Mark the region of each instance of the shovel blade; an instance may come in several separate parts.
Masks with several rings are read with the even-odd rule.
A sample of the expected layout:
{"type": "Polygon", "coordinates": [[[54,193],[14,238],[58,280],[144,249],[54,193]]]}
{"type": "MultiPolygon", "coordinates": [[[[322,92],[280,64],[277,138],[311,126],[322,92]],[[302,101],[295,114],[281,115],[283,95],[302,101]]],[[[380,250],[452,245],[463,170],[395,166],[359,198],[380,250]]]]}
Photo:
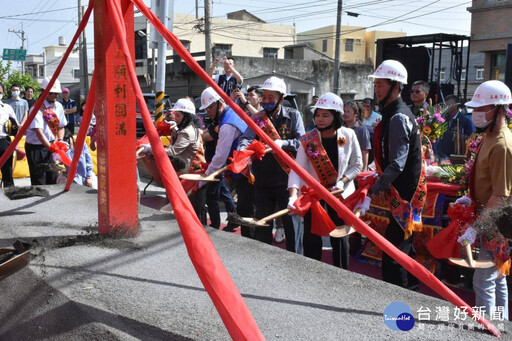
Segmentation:
{"type": "Polygon", "coordinates": [[[479,268],[481,269],[494,267],[496,265],[491,261],[473,261],[472,265],[468,260],[461,258],[455,258],[451,257],[450,256],[449,261],[459,266],[470,268],[478,269],[479,268]]]}
{"type": "Polygon", "coordinates": [[[220,181],[218,178],[206,176],[202,175],[203,174],[185,173],[187,174],[182,174],[178,177],[181,179],[195,181],[200,181],[209,182],[220,181]]]}
{"type": "Polygon", "coordinates": [[[28,264],[31,258],[31,255],[29,251],[26,251],[21,254],[16,256],[5,262],[0,265],[0,280],[1,280],[13,274],[28,264]]]}

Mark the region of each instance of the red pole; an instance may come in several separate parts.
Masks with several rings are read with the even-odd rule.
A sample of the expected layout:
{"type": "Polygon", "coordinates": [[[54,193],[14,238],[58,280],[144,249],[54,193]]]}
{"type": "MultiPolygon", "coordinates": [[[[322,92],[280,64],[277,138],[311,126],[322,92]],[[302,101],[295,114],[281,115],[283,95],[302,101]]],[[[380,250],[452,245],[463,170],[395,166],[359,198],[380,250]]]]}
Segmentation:
{"type": "MultiPolygon", "coordinates": [[[[136,138],[135,129],[135,102],[132,85],[128,78],[127,67],[121,48],[114,38],[114,31],[110,18],[107,14],[107,1],[99,0],[94,0],[95,50],[96,100],[96,129],[98,148],[98,229],[101,234],[111,234],[133,236],[137,235],[138,225],[136,156],[135,151],[136,138]]],[[[115,0],[120,3],[127,32],[127,40],[131,55],[134,59],[134,17],[133,4],[128,0],[115,0]]]]}

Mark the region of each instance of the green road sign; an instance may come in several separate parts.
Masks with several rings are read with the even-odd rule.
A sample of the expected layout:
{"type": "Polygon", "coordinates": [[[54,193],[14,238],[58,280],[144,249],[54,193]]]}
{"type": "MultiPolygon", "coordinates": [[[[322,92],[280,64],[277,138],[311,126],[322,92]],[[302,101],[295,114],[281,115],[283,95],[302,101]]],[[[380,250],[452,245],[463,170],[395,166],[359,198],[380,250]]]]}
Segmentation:
{"type": "Polygon", "coordinates": [[[21,61],[25,61],[26,57],[26,54],[27,50],[17,49],[3,49],[3,60],[21,61]]]}

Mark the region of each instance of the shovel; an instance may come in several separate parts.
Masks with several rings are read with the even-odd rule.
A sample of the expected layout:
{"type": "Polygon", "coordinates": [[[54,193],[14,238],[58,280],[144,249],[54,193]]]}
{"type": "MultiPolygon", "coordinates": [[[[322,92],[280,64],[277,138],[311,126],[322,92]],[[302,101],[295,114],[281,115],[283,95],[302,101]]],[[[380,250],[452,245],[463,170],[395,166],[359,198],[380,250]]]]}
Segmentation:
{"type": "MultiPolygon", "coordinates": [[[[26,251],[0,264],[0,280],[1,280],[13,274],[28,264],[32,256],[29,251],[26,251]]],[[[12,252],[11,250],[7,252],[12,252]]]]}
{"type": "MultiPolygon", "coordinates": [[[[236,224],[251,227],[264,226],[268,226],[268,222],[287,214],[292,210],[287,208],[282,210],[281,210],[259,220],[253,218],[243,217],[240,216],[235,213],[229,213],[227,220],[232,223],[236,224]]],[[[336,195],[341,193],[344,191],[341,189],[334,191],[330,194],[336,195]]]]}
{"type": "MultiPolygon", "coordinates": [[[[214,172],[209,175],[189,173],[180,175],[180,179],[182,179],[194,181],[206,181],[204,182],[221,181],[215,177],[223,173],[229,169],[229,165],[224,167],[214,172]]],[[[265,153],[267,153],[273,149],[269,148],[265,150],[265,153]]]]}
{"type": "MultiPolygon", "coordinates": [[[[346,225],[342,225],[344,226],[339,226],[329,233],[330,237],[337,238],[339,238],[347,236],[357,231],[352,226],[346,225]]],[[[360,208],[356,210],[355,215],[359,218],[361,214],[361,210],[360,208]]],[[[364,221],[365,224],[369,224],[371,222],[369,221],[364,221]]]]}
{"type": "Polygon", "coordinates": [[[491,261],[484,261],[474,260],[472,254],[470,242],[467,240],[463,240],[464,252],[467,258],[457,258],[449,257],[449,261],[457,265],[464,267],[476,269],[479,268],[479,269],[490,268],[496,265],[491,261]]]}
{"type": "Polygon", "coordinates": [[[200,174],[192,173],[181,174],[179,177],[181,179],[195,181],[199,181],[210,182],[219,181],[221,180],[215,177],[227,171],[228,167],[226,166],[214,172],[209,175],[200,174]]]}

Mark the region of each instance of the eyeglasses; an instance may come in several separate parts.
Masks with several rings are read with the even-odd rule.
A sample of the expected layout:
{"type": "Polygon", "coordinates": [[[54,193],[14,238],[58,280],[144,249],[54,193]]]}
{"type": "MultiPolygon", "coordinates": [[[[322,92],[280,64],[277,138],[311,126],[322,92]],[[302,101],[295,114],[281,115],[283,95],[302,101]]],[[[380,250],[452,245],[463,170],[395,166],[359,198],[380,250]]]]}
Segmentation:
{"type": "Polygon", "coordinates": [[[421,90],[410,90],[411,95],[412,94],[414,93],[418,94],[424,92],[421,90]]]}

